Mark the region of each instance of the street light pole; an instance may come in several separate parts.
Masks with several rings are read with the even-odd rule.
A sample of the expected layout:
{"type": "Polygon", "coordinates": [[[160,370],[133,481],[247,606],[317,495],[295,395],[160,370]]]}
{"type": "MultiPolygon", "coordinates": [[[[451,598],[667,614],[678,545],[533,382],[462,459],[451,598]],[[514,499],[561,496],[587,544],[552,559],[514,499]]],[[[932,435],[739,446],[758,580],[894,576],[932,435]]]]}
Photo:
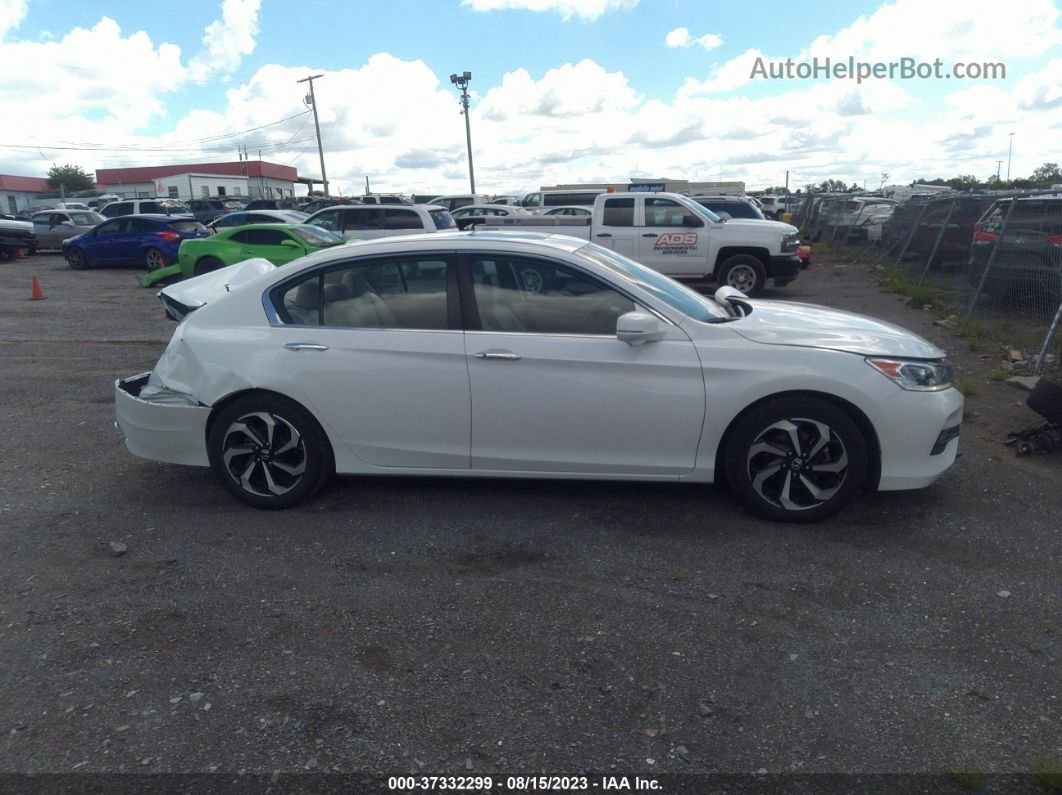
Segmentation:
{"type": "Polygon", "coordinates": [[[462,92],[460,103],[462,107],[465,118],[467,150],[470,182],[470,192],[475,195],[475,184],[470,131],[469,110],[469,101],[467,89],[468,84],[472,76],[470,71],[466,71],[459,75],[455,73],[450,75],[450,80],[452,84],[460,88],[462,92]]]}
{"type": "Polygon", "coordinates": [[[309,103],[312,108],[314,118],[322,178],[325,196],[329,196],[329,184],[326,173],[317,108],[312,80],[323,77],[323,74],[317,74],[295,81],[298,83],[309,82],[309,103]]]}
{"type": "Polygon", "coordinates": [[[1008,165],[1007,174],[1007,183],[1009,184],[1010,180],[1011,164],[1011,159],[1013,144],[1013,137],[1015,132],[1009,133],[1010,141],[1008,152],[1008,157],[1007,161],[1008,165]]]}

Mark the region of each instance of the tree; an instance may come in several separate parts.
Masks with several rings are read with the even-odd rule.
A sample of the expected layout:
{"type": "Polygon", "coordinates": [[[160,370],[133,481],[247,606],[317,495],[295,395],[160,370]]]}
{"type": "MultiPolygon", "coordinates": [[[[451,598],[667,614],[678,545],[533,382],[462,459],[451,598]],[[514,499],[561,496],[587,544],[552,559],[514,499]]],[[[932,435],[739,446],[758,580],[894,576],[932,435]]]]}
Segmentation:
{"type": "Polygon", "coordinates": [[[1062,182],[1062,171],[1057,163],[1045,163],[1033,171],[1030,180],[1035,183],[1045,183],[1049,185],[1055,183],[1062,182]]]}
{"type": "Polygon", "coordinates": [[[47,178],[49,186],[57,190],[61,189],[69,195],[79,191],[93,190],[95,184],[94,179],[79,166],[75,165],[63,165],[61,166],[53,166],[48,172],[47,178]]]}

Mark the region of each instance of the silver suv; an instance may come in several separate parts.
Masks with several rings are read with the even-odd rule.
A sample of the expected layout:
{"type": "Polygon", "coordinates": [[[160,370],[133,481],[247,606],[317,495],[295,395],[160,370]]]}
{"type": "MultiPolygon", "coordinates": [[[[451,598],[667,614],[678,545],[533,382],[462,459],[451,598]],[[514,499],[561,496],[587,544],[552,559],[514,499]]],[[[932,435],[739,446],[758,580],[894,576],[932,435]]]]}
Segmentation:
{"type": "Polygon", "coordinates": [[[120,216],[138,214],[191,215],[191,211],[184,203],[171,199],[125,199],[112,202],[99,211],[105,218],[112,218],[120,216]]]}

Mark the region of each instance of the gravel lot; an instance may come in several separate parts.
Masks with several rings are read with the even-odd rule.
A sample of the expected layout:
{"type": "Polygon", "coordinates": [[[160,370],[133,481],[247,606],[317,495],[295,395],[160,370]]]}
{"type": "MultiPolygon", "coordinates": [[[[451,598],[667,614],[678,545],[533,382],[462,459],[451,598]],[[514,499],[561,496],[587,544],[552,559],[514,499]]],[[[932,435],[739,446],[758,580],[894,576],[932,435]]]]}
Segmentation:
{"type": "MultiPolygon", "coordinates": [[[[217,773],[216,782],[247,774],[340,772],[378,776],[580,774],[627,776],[658,777],[665,792],[707,792],[721,782],[710,773],[752,774],[727,785],[797,787],[777,774],[935,774],[911,786],[1040,790],[1046,775],[1003,781],[992,776],[1062,766],[1060,536],[1062,453],[1016,460],[1002,439],[1036,419],[1014,387],[989,383],[971,400],[959,464],[934,486],[921,492],[869,495],[828,523],[811,527],[780,526],[749,517],[722,490],[689,486],[424,479],[340,479],[305,507],[282,513],[255,512],[230,498],[207,471],[151,463],[129,456],[113,427],[113,379],[151,368],[174,328],[132,270],[71,271],[53,254],[0,264],[0,444],[5,473],[0,513],[0,774],[76,773],[53,783],[75,789],[95,774],[217,773]],[[31,277],[37,276],[47,299],[30,302],[31,277]]],[[[968,376],[996,365],[970,353],[928,314],[881,293],[865,271],[819,262],[776,296],[866,311],[906,325],[954,350],[968,376]]],[[[303,775],[296,788],[308,789],[325,779],[303,775]]],[[[7,778],[5,791],[18,791],[28,780],[7,778]]]]}

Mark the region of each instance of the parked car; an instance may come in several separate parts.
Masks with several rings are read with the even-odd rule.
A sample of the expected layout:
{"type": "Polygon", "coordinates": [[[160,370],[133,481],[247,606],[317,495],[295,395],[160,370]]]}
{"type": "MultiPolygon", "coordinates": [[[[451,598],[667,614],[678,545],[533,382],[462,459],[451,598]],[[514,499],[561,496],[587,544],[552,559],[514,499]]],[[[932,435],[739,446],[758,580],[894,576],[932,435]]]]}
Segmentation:
{"type": "Polygon", "coordinates": [[[554,190],[538,191],[525,194],[519,199],[519,205],[524,208],[530,213],[535,214],[541,213],[552,207],[569,206],[584,206],[588,208],[592,207],[597,197],[607,192],[605,189],[572,189],[568,190],[554,190]]]}
{"type": "Polygon", "coordinates": [[[643,480],[706,484],[725,477],[733,493],[751,512],[774,521],[807,522],[828,517],[865,489],[896,490],[926,487],[948,469],[956,457],[964,398],[951,384],[951,367],[935,345],[897,326],[825,307],[749,299],[730,287],[706,297],[609,249],[571,238],[446,233],[354,243],[316,254],[270,273],[257,259],[162,290],[190,309],[154,370],[115,381],[117,424],[131,453],[160,462],[212,467],[224,489],[251,506],[268,509],[295,506],[319,489],[335,473],[643,480]],[[549,290],[530,293],[518,272],[537,268],[549,290]]]}
{"type": "MultiPolygon", "coordinates": [[[[313,199],[299,206],[299,210],[311,215],[321,209],[335,206],[346,205],[356,205],[361,203],[360,200],[334,197],[323,197],[313,199]]],[[[248,209],[267,209],[265,208],[251,207],[249,204],[248,209]]]]}
{"type": "Polygon", "coordinates": [[[475,204],[471,205],[467,205],[456,210],[452,210],[451,214],[454,219],[473,217],[527,215],[527,213],[522,208],[514,206],[490,204],[475,204]]]}
{"type": "Polygon", "coordinates": [[[0,261],[9,261],[15,258],[20,252],[33,253],[37,247],[37,240],[34,230],[34,224],[29,221],[5,215],[0,220],[0,261]]]}
{"type": "Polygon", "coordinates": [[[293,210],[255,210],[233,212],[219,218],[207,226],[215,231],[250,224],[277,223],[296,224],[301,223],[309,217],[306,213],[293,210]]]}
{"type": "Polygon", "coordinates": [[[177,263],[148,273],[141,280],[142,286],[149,287],[165,282],[202,275],[251,258],[262,258],[279,267],[305,255],[344,243],[342,238],[318,227],[299,224],[282,224],[270,223],[250,225],[224,229],[207,238],[186,240],[180,245],[177,263]]]}
{"type": "Polygon", "coordinates": [[[90,210],[83,211],[79,210],[56,209],[52,211],[37,213],[31,217],[37,239],[37,248],[46,249],[60,249],[64,240],[89,230],[106,220],[102,215],[90,210]]]}
{"type": "Polygon", "coordinates": [[[62,245],[63,254],[69,266],[75,270],[107,264],[126,265],[143,265],[150,272],[176,262],[179,248],[184,240],[210,236],[209,230],[193,218],[150,214],[112,218],[88,231],[64,241],[62,245]]]}
{"type": "Polygon", "coordinates": [[[592,215],[592,208],[584,206],[566,205],[553,207],[542,212],[542,216],[554,216],[587,217],[592,215]]]}
{"type": "Polygon", "coordinates": [[[413,204],[413,202],[399,195],[393,194],[367,194],[357,198],[361,204],[379,204],[402,205],[408,206],[413,204]]]}
{"type": "Polygon", "coordinates": [[[689,197],[722,218],[741,218],[759,220],[765,220],[764,214],[754,202],[747,198],[739,196],[715,196],[696,195],[689,197]]]}
{"type": "Polygon", "coordinates": [[[200,198],[198,199],[192,199],[187,202],[189,209],[197,220],[204,225],[208,224],[232,211],[227,205],[225,200],[213,198],[200,198]]]}
{"type": "Polygon", "coordinates": [[[113,218],[126,215],[137,214],[181,215],[192,217],[191,211],[188,206],[174,199],[124,199],[109,203],[98,212],[106,218],[113,218]]]}
{"type": "Polygon", "coordinates": [[[1057,305],[1062,288],[1062,193],[1036,196],[1002,198],[993,203],[975,225],[971,246],[969,276],[971,283],[978,285],[995,247],[996,253],[985,287],[993,292],[1016,291],[1047,297],[1053,306],[1057,305]]]}
{"type": "Polygon", "coordinates": [[[379,237],[432,232],[455,228],[454,219],[444,207],[427,204],[410,206],[376,205],[339,206],[326,208],[315,213],[305,220],[307,224],[316,225],[350,239],[369,239],[379,237]]]}
{"type": "Polygon", "coordinates": [[[461,195],[453,195],[437,196],[426,203],[441,206],[451,211],[466,206],[476,204],[490,204],[490,197],[482,194],[463,194],[461,195]]]}

